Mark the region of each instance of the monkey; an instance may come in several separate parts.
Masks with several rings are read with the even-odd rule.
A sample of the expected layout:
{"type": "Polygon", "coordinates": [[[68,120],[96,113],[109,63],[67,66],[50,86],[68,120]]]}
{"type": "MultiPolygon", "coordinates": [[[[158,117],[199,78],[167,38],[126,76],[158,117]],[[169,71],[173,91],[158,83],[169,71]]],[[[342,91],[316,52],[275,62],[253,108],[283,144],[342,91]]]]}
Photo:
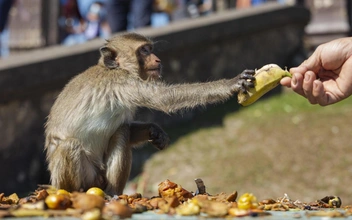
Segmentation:
{"type": "Polygon", "coordinates": [[[97,64],[90,67],[85,71],[73,77],[64,87],[56,99],[50,111],[45,124],[45,144],[46,158],[51,178],[51,184],[57,188],[72,191],[86,190],[92,187],[102,188],[108,195],[121,195],[128,180],[131,168],[133,147],[139,146],[149,142],[160,150],[164,149],[170,144],[170,139],[166,132],[156,123],[151,123],[134,121],[134,116],[138,107],[144,107],[161,111],[170,114],[183,110],[225,101],[239,91],[245,92],[254,85],[254,70],[245,70],[233,78],[207,82],[168,84],[161,80],[162,68],[161,61],[153,52],[153,41],[145,36],[132,32],[126,32],[115,36],[108,40],[100,49],[100,57],[97,64]]]}

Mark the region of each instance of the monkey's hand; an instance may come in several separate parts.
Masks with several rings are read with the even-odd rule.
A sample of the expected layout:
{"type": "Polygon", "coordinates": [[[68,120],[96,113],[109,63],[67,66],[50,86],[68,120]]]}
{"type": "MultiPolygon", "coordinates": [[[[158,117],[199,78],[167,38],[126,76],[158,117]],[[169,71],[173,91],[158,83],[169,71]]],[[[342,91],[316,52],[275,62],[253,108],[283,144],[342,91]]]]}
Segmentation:
{"type": "Polygon", "coordinates": [[[254,85],[255,80],[254,73],[255,75],[255,71],[246,69],[241,73],[231,80],[233,83],[232,86],[232,92],[235,93],[241,92],[242,93],[247,93],[247,92],[250,88],[254,88],[255,84],[254,85]],[[234,81],[232,81],[233,79],[234,81]]]}
{"type": "Polygon", "coordinates": [[[149,139],[148,141],[152,144],[158,149],[161,150],[165,148],[169,145],[170,141],[168,134],[163,131],[158,125],[154,124],[153,123],[151,127],[150,125],[149,135],[149,139]]]}

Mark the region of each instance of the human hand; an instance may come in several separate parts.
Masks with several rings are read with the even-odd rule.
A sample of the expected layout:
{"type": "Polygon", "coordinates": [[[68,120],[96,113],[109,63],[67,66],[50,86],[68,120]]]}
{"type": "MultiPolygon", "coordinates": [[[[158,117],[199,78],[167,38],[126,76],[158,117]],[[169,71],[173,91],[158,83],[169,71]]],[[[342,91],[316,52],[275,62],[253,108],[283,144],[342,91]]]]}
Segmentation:
{"type": "Polygon", "coordinates": [[[282,79],[280,83],[284,86],[290,87],[297,93],[308,99],[311,104],[317,104],[324,106],[338,102],[348,97],[352,94],[352,38],[341,38],[318,46],[314,53],[305,61],[300,66],[289,69],[292,74],[292,79],[287,77],[282,79]]]}

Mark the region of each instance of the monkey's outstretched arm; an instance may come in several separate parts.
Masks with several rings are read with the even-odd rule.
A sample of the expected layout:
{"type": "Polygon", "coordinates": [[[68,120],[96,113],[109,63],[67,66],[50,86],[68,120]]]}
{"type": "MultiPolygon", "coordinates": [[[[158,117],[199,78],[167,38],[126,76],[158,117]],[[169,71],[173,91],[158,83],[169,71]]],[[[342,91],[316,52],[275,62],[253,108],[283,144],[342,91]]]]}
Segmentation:
{"type": "Polygon", "coordinates": [[[247,70],[234,78],[202,83],[180,84],[171,85],[152,83],[145,83],[141,82],[140,84],[133,86],[133,95],[131,92],[128,99],[129,99],[136,103],[137,105],[159,110],[168,113],[175,112],[182,109],[193,108],[197,106],[220,102],[224,101],[231,97],[235,93],[239,91],[245,92],[248,89],[253,86],[253,75],[254,71],[247,70]]]}

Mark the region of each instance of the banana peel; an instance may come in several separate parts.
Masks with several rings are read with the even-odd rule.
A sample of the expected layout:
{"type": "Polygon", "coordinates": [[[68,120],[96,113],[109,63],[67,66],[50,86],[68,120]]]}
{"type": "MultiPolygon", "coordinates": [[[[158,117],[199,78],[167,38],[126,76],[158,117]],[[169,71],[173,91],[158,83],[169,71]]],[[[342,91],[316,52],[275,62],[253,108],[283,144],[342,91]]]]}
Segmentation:
{"type": "Polygon", "coordinates": [[[255,71],[254,78],[255,76],[254,88],[250,88],[248,91],[244,92],[239,92],[237,97],[238,99],[238,103],[243,106],[247,106],[255,102],[256,101],[265,94],[279,85],[280,80],[285,77],[292,77],[291,73],[290,73],[286,70],[284,70],[277,65],[275,64],[268,64],[255,71]]]}

